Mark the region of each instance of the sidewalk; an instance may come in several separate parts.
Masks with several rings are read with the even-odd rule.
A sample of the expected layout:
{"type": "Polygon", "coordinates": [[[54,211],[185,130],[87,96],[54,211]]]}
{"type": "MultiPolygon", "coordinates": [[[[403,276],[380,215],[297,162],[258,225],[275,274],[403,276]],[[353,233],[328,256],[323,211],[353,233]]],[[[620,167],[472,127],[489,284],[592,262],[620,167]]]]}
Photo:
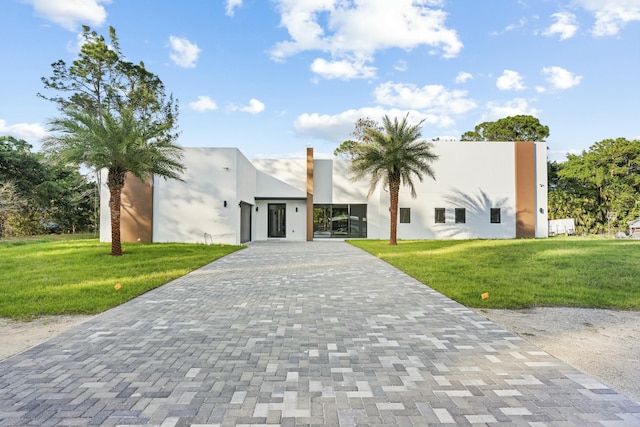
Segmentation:
{"type": "Polygon", "coordinates": [[[128,426],[132,425],[179,426],[494,426],[640,426],[640,405],[610,389],[383,262],[343,242],[279,243],[259,242],[99,316],[39,346],[0,363],[0,426],[128,426]]]}

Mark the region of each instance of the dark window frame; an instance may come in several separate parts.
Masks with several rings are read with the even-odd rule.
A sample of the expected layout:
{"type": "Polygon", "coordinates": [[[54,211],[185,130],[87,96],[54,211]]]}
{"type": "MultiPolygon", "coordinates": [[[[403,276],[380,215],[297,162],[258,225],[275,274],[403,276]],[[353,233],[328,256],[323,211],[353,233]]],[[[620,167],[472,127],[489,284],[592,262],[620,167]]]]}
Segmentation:
{"type": "Polygon", "coordinates": [[[399,208],[399,223],[403,224],[403,223],[407,224],[411,223],[411,208],[399,208]]]}
{"type": "Polygon", "coordinates": [[[445,224],[446,222],[446,208],[435,208],[434,213],[434,219],[436,224],[445,224]]]}
{"type": "Polygon", "coordinates": [[[464,208],[455,208],[455,223],[458,223],[462,224],[466,223],[466,209],[464,208]]]}
{"type": "Polygon", "coordinates": [[[494,224],[498,224],[501,223],[501,208],[491,208],[490,211],[490,223],[494,224]]]}

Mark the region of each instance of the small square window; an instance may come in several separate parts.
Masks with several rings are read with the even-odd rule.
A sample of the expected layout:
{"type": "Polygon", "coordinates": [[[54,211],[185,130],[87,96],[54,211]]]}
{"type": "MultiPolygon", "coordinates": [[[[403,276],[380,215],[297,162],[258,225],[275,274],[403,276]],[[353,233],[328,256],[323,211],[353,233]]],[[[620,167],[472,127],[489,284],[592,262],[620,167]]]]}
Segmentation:
{"type": "Polygon", "coordinates": [[[493,223],[501,223],[501,209],[499,208],[491,208],[490,211],[490,222],[493,223]]]}
{"type": "Polygon", "coordinates": [[[410,217],[410,208],[400,208],[399,211],[400,214],[400,218],[399,222],[402,223],[409,223],[411,222],[410,217]]]}
{"type": "Polygon", "coordinates": [[[466,209],[464,208],[456,208],[455,211],[455,223],[466,223],[466,209]]]}
{"type": "Polygon", "coordinates": [[[445,208],[435,208],[435,223],[446,223],[445,208]]]}

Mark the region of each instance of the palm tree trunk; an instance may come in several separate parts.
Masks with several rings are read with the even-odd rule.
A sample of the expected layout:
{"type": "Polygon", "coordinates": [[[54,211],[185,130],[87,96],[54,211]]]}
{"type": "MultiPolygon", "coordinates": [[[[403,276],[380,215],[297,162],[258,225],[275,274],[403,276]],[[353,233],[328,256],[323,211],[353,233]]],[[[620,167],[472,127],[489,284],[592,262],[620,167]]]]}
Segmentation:
{"type": "Polygon", "coordinates": [[[111,220],[111,239],[112,243],[111,256],[122,256],[121,237],[121,194],[124,183],[124,174],[116,173],[109,171],[108,178],[108,185],[110,193],[110,199],[109,203],[111,220]]]}
{"type": "Polygon", "coordinates": [[[397,241],[398,205],[399,195],[400,181],[390,178],[389,181],[390,207],[390,234],[389,245],[393,246],[397,245],[397,241]]]}

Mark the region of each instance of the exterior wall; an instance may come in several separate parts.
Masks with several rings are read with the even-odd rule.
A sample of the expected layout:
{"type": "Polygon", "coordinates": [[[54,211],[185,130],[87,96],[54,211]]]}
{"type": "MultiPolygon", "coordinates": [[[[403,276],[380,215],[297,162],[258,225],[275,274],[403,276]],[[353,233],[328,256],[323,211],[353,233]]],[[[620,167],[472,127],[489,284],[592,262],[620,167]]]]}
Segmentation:
{"type": "MultiPolygon", "coordinates": [[[[307,241],[313,215],[312,204],[367,204],[367,239],[387,239],[389,235],[389,193],[380,184],[368,199],[369,182],[367,178],[353,182],[348,171],[349,161],[316,159],[308,156],[304,159],[264,160],[249,161],[236,148],[186,148],[183,160],[186,168],[181,181],[154,178],[152,198],[144,191],[151,191],[149,186],[130,187],[127,209],[133,212],[140,209],[135,198],[141,195],[142,206],[152,204],[152,240],[156,242],[207,242],[239,244],[241,237],[241,205],[250,208],[251,240],[268,240],[268,203],[286,203],[286,240],[307,241]]],[[[535,237],[546,237],[548,233],[547,205],[546,143],[483,142],[436,142],[433,150],[440,158],[432,164],[437,180],[426,177],[423,182],[415,180],[417,198],[413,199],[407,187],[401,186],[399,208],[411,208],[411,222],[398,224],[398,239],[516,238],[517,218],[523,192],[528,194],[526,224],[535,237]],[[443,224],[435,224],[435,208],[445,208],[447,221],[443,224]],[[454,208],[465,208],[466,222],[458,225],[454,219],[454,208]],[[490,222],[490,208],[501,208],[501,222],[495,225],[490,222]],[[517,144],[526,147],[523,156],[519,156],[517,144]],[[525,181],[518,177],[519,173],[527,177],[525,181]],[[523,188],[518,190],[518,179],[523,188]]],[[[110,241],[109,194],[106,185],[106,173],[102,173],[100,233],[102,241],[110,241]]],[[[127,217],[129,222],[144,220],[143,210],[127,217]]],[[[138,230],[131,238],[137,240],[141,235],[138,230]]]]}
{"type": "Polygon", "coordinates": [[[306,192],[307,190],[305,207],[306,213],[306,241],[313,241],[314,233],[314,207],[313,209],[314,201],[314,163],[313,148],[307,148],[306,167],[306,192]]]}
{"type": "Polygon", "coordinates": [[[240,153],[236,148],[190,148],[185,150],[183,159],[186,169],[182,177],[183,181],[155,179],[153,241],[158,242],[174,242],[205,243],[205,235],[216,243],[238,244],[240,237],[239,189],[238,182],[241,170],[247,174],[246,170],[238,168],[240,153]]]}
{"type": "MultiPolygon", "coordinates": [[[[401,187],[399,198],[399,208],[411,208],[411,220],[410,224],[398,223],[398,239],[458,239],[481,238],[515,238],[515,187],[514,176],[515,164],[513,143],[481,142],[436,142],[433,150],[440,158],[432,164],[436,180],[426,177],[423,182],[414,181],[417,195],[416,199],[412,198],[408,187],[401,187]],[[457,225],[454,221],[454,208],[466,208],[466,223],[457,225]],[[501,208],[501,224],[490,224],[490,208],[501,208]],[[435,208],[446,208],[446,222],[442,224],[435,224],[435,208]]],[[[387,191],[379,190],[379,217],[374,219],[380,225],[378,237],[370,233],[369,238],[387,239],[389,235],[389,195],[387,191]]]]}
{"type": "Polygon", "coordinates": [[[144,183],[134,176],[128,173],[121,196],[121,242],[152,242],[153,209],[153,186],[149,183],[144,183]]]}
{"type": "Polygon", "coordinates": [[[306,178],[306,159],[258,159],[251,162],[258,171],[257,193],[256,198],[306,198],[307,183],[306,178]]]}
{"type": "Polygon", "coordinates": [[[535,172],[536,174],[535,153],[535,146],[533,142],[517,142],[514,147],[515,149],[515,159],[516,211],[516,238],[535,238],[536,214],[536,196],[537,194],[535,172]]]}
{"type": "Polygon", "coordinates": [[[537,142],[536,145],[536,184],[535,184],[537,193],[536,198],[536,238],[546,238],[549,234],[548,211],[548,176],[547,153],[547,144],[542,142],[537,142]]]}
{"type": "Polygon", "coordinates": [[[111,242],[111,233],[110,212],[109,205],[110,195],[107,184],[107,170],[103,169],[98,174],[100,194],[99,220],[100,228],[100,242],[111,242]]]}
{"type": "Polygon", "coordinates": [[[352,181],[349,171],[350,162],[346,160],[338,159],[333,160],[332,174],[333,176],[332,183],[332,203],[336,204],[357,203],[368,203],[367,195],[369,187],[369,183],[368,179],[361,180],[356,182],[352,181]]]}
{"type": "Polygon", "coordinates": [[[286,204],[286,237],[273,239],[276,240],[305,241],[307,225],[306,220],[307,216],[306,212],[306,200],[302,199],[260,199],[256,201],[257,212],[254,208],[255,220],[255,240],[271,240],[268,236],[268,205],[278,203],[286,204]]]}
{"type": "MultiPolygon", "coordinates": [[[[121,194],[121,242],[152,242],[153,209],[153,187],[151,183],[144,183],[132,175],[127,175],[124,187],[121,194]]],[[[107,170],[103,169],[99,174],[100,183],[100,242],[111,242],[111,221],[109,205],[110,195],[107,184],[107,170]]]]}
{"type": "Polygon", "coordinates": [[[333,203],[333,194],[334,190],[333,185],[333,165],[336,160],[324,159],[316,159],[314,162],[314,175],[313,179],[314,197],[314,204],[329,204],[333,203]]]}

